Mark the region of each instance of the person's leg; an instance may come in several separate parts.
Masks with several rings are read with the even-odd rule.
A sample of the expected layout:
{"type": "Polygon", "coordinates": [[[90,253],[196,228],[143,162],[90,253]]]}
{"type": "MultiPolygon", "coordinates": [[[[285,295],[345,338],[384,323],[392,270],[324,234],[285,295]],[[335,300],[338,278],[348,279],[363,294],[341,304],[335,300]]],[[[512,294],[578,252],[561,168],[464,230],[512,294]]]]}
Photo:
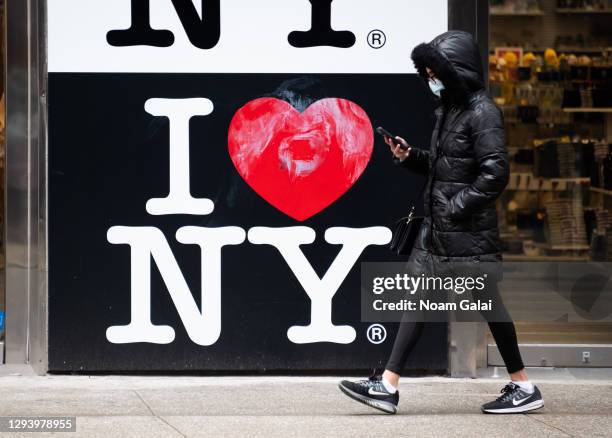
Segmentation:
{"type": "Polygon", "coordinates": [[[402,321],[399,325],[391,353],[383,374],[383,379],[386,379],[389,383],[397,388],[400,376],[408,358],[414,347],[423,333],[424,322],[402,321]]]}
{"type": "Polygon", "coordinates": [[[515,327],[513,322],[489,322],[488,324],[491,332],[506,366],[508,372],[512,381],[525,381],[529,380],[522,361],[521,355],[519,350],[517,337],[515,327]]]}
{"type": "Polygon", "coordinates": [[[398,330],[391,353],[383,374],[383,378],[392,385],[397,388],[400,376],[409,355],[414,348],[423,331],[424,322],[401,321],[398,330]]]}
{"type": "Polygon", "coordinates": [[[494,322],[488,321],[489,327],[511,378],[511,382],[502,389],[502,395],[495,400],[482,406],[482,411],[486,413],[497,413],[501,414],[530,412],[539,409],[544,406],[543,398],[538,388],[531,383],[526,373],[519,349],[515,326],[502,301],[497,287],[490,292],[495,295],[492,301],[498,306],[496,318],[502,322],[494,322]]]}
{"type": "MultiPolygon", "coordinates": [[[[529,380],[526,372],[524,366],[518,345],[518,341],[515,326],[510,315],[504,305],[496,282],[491,289],[490,293],[494,303],[497,307],[495,314],[497,320],[501,320],[501,322],[488,322],[489,327],[503,360],[512,381],[527,381],[529,380]]],[[[482,315],[487,319],[487,314],[482,315]]]]}
{"type": "MultiPolygon", "coordinates": [[[[404,313],[400,322],[391,353],[382,376],[378,375],[372,376],[368,379],[355,381],[343,380],[339,383],[339,389],[346,395],[354,400],[385,412],[393,414],[397,412],[397,408],[399,401],[399,393],[397,386],[406,361],[421,335],[425,323],[409,321],[408,313],[404,313]]],[[[414,248],[413,252],[426,252],[421,248],[414,248]]],[[[412,253],[411,260],[417,257],[412,253]]]]}

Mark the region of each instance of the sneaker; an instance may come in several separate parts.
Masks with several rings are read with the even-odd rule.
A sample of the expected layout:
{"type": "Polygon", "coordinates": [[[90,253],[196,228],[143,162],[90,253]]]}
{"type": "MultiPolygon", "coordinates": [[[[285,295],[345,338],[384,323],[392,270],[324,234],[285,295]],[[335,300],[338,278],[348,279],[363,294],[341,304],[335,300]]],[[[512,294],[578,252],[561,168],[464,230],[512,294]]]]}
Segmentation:
{"type": "Polygon", "coordinates": [[[369,406],[387,413],[394,414],[397,412],[397,407],[399,399],[399,390],[394,393],[389,393],[384,386],[382,382],[382,377],[380,376],[373,376],[366,380],[360,380],[355,382],[344,380],[339,383],[339,388],[344,394],[357,401],[365,404],[369,406]]]}
{"type": "Polygon", "coordinates": [[[502,396],[493,401],[483,405],[481,410],[485,413],[495,413],[499,414],[508,413],[524,413],[542,408],[544,405],[543,399],[538,388],[534,385],[534,392],[531,394],[525,392],[517,385],[511,382],[502,389],[502,396]]]}

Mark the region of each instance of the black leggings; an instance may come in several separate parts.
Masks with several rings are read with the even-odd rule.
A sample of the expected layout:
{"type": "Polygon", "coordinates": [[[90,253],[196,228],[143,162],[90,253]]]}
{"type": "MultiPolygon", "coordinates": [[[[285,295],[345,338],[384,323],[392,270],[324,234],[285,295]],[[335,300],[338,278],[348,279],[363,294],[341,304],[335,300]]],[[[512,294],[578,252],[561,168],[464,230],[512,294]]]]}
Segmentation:
{"type": "MultiPolygon", "coordinates": [[[[385,368],[397,374],[401,374],[403,370],[408,357],[414,348],[422,333],[425,322],[402,321],[399,326],[390,357],[385,368]]],[[[524,367],[518,346],[517,336],[513,322],[488,322],[489,327],[506,366],[508,373],[513,373],[522,370],[524,367]]],[[[504,320],[511,321],[509,314],[504,320]]],[[[501,303],[501,299],[497,302],[501,303]]]]}

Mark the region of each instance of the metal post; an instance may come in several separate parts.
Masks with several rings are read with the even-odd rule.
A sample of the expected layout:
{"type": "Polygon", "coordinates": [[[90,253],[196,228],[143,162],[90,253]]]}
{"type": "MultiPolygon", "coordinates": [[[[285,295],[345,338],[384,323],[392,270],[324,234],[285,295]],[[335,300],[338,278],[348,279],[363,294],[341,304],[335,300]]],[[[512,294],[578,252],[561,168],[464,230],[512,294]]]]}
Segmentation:
{"type": "Polygon", "coordinates": [[[44,9],[44,0],[8,0],[6,5],[7,27],[7,92],[6,96],[7,116],[6,189],[6,229],[5,233],[6,251],[6,363],[31,363],[39,373],[46,371],[46,213],[46,130],[44,102],[45,78],[44,69],[40,68],[39,54],[44,54],[44,20],[41,14],[44,9]]]}
{"type": "MultiPolygon", "coordinates": [[[[478,368],[486,366],[486,346],[485,323],[463,323],[451,322],[449,326],[449,374],[453,377],[476,377],[478,368]]],[[[463,30],[473,34],[479,45],[483,63],[485,82],[488,83],[489,24],[489,5],[487,0],[449,0],[449,30],[463,30]]]]}

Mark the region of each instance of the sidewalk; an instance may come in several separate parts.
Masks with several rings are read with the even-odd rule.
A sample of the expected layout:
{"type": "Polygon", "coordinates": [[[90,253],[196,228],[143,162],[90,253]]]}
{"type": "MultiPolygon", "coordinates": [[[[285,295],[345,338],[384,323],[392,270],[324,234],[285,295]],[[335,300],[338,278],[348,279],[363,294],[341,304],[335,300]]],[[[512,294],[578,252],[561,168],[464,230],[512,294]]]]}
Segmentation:
{"type": "Polygon", "coordinates": [[[436,377],[404,379],[401,384],[399,414],[392,416],[383,414],[352,401],[340,393],[336,386],[340,378],[334,377],[172,377],[130,376],[42,376],[26,375],[26,368],[9,368],[3,365],[0,369],[0,416],[76,416],[77,432],[64,434],[8,433],[0,435],[10,437],[57,436],[76,437],[263,437],[377,437],[523,437],[612,436],[612,370],[530,370],[533,379],[542,390],[547,405],[537,413],[526,415],[482,415],[479,406],[496,396],[506,382],[505,377],[491,378],[492,370],[486,371],[487,376],[477,380],[436,377]]]}

